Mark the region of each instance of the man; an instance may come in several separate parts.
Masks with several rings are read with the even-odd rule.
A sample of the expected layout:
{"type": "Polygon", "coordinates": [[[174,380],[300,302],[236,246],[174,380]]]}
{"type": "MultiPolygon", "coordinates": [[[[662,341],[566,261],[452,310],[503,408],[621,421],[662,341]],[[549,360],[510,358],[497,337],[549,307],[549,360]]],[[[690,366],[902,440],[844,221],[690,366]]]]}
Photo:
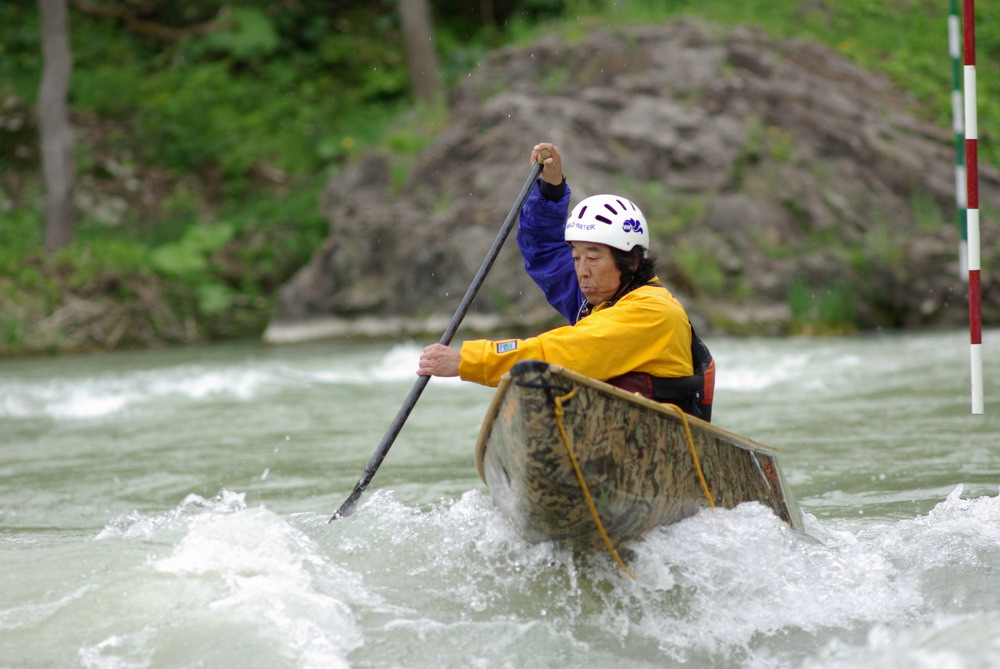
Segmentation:
{"type": "Polygon", "coordinates": [[[653,259],[649,257],[649,229],[641,210],[627,198],[614,195],[596,195],[581,201],[567,217],[571,193],[562,172],[560,152],[552,143],[541,143],[532,148],[533,164],[541,151],[548,150],[552,156],[544,160],[541,176],[521,210],[518,239],[527,272],[541,288],[550,304],[572,323],[528,339],[466,341],[459,349],[435,343],[425,348],[419,362],[418,375],[453,376],[493,387],[518,360],[535,359],[558,365],[656,400],[676,404],[687,412],[710,420],[714,367],[710,354],[693,332],[684,308],[656,278],[653,259]]]}

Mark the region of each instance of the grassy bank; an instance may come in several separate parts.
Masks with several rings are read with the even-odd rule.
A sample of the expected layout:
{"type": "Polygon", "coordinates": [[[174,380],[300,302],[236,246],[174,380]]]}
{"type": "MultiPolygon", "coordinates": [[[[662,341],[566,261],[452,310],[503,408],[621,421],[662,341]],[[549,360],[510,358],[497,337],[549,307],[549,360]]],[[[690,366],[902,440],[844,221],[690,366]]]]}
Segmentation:
{"type": "MultiPolygon", "coordinates": [[[[174,41],[153,40],[130,31],[121,23],[74,10],[71,15],[75,65],[71,97],[77,136],[78,191],[86,196],[74,244],[55,255],[43,256],[37,140],[32,111],[41,65],[35,3],[5,3],[0,9],[0,355],[146,345],[257,335],[265,325],[278,289],[323,241],[327,226],[316,208],[326,178],[375,145],[406,153],[420,149],[443,124],[415,112],[409,97],[407,71],[393,3],[346,3],[336,9],[316,0],[274,9],[267,2],[249,2],[227,14],[226,28],[174,41]]],[[[528,42],[556,32],[571,40],[599,26],[693,16],[725,24],[755,24],[779,37],[822,42],[866,68],[885,72],[899,88],[912,92],[918,113],[944,127],[950,126],[951,65],[947,54],[946,5],[930,0],[807,2],[792,0],[634,0],[495,3],[503,10],[495,26],[478,15],[444,11],[434,18],[445,81],[460,79],[491,47],[528,42]]],[[[997,165],[1000,151],[992,141],[1000,114],[1000,9],[980,2],[978,17],[980,160],[997,165]]],[[[156,20],[178,22],[174,12],[186,7],[185,26],[213,21],[222,4],[181,2],[165,6],[156,20]]]]}

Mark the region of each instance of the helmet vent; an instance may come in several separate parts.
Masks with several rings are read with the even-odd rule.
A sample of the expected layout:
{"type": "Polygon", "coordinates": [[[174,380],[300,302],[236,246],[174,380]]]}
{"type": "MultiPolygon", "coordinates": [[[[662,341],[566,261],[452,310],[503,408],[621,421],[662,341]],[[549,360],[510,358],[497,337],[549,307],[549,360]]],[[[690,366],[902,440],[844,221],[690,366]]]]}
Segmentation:
{"type": "Polygon", "coordinates": [[[601,244],[623,251],[629,251],[637,246],[648,251],[650,237],[647,222],[639,206],[626,196],[609,194],[600,194],[587,197],[575,207],[566,219],[563,237],[570,244],[578,242],[601,244]]]}

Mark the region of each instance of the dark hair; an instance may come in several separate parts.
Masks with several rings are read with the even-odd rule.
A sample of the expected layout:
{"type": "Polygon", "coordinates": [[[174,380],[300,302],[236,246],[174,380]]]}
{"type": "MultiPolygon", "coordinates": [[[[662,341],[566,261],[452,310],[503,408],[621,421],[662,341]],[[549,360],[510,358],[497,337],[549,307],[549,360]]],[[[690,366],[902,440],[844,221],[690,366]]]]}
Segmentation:
{"type": "Polygon", "coordinates": [[[617,268],[621,273],[621,281],[619,293],[623,294],[631,289],[648,282],[655,276],[655,257],[647,256],[643,247],[635,246],[629,251],[624,251],[611,247],[612,254],[617,268]],[[636,268],[632,269],[634,264],[636,268]]]}

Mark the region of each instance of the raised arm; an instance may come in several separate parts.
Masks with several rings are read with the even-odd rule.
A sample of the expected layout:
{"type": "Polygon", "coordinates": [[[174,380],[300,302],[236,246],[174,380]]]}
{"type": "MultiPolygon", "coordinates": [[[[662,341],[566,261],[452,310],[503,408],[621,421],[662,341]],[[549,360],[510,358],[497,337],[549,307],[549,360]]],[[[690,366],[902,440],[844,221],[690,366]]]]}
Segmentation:
{"type": "Polygon", "coordinates": [[[527,272],[542,290],[548,302],[571,323],[575,323],[583,297],[577,281],[570,250],[564,239],[564,228],[569,209],[571,193],[563,175],[561,157],[557,147],[550,143],[539,143],[533,147],[531,157],[534,162],[540,151],[546,149],[553,155],[543,162],[543,169],[540,177],[521,210],[517,238],[527,272]]]}

